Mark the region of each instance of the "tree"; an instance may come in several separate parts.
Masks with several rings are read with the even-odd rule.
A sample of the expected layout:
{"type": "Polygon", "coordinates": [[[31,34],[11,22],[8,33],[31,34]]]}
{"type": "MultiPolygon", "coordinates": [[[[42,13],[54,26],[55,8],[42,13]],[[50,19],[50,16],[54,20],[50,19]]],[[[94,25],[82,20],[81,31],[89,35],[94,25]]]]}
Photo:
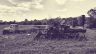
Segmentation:
{"type": "Polygon", "coordinates": [[[91,17],[87,18],[87,22],[86,22],[88,26],[88,27],[92,28],[96,28],[96,8],[92,9],[91,9],[86,13],[91,17]]]}
{"type": "Polygon", "coordinates": [[[23,24],[26,25],[28,25],[28,19],[25,19],[23,24]]]}
{"type": "Polygon", "coordinates": [[[96,8],[92,9],[90,9],[87,13],[90,17],[95,18],[96,18],[96,8]]]}

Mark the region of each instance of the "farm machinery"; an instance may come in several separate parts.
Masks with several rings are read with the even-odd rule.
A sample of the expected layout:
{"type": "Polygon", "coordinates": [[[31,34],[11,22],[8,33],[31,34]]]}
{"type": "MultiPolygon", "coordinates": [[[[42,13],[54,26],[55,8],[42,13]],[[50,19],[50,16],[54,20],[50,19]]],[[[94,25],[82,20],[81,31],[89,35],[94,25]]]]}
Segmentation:
{"type": "Polygon", "coordinates": [[[86,30],[84,29],[78,29],[70,28],[70,26],[69,26],[61,25],[63,26],[55,27],[50,27],[48,31],[47,30],[46,38],[53,39],[79,39],[79,40],[83,38],[87,38],[85,36],[86,30]]]}
{"type": "Polygon", "coordinates": [[[30,26],[30,29],[20,29],[17,24],[11,24],[13,25],[9,25],[11,26],[6,28],[8,29],[4,28],[3,33],[3,34],[7,34],[18,33],[30,33],[34,32],[38,34],[35,38],[38,39],[38,38],[42,38],[42,37],[46,39],[79,39],[80,40],[86,38],[85,36],[86,30],[86,29],[72,28],[69,27],[71,26],[63,25],[56,26],[50,25],[38,25],[30,26]]]}
{"type": "Polygon", "coordinates": [[[33,32],[34,33],[38,33],[42,32],[42,34],[45,34],[45,32],[47,29],[48,25],[22,25],[14,24],[10,24],[9,26],[4,28],[3,31],[3,33],[4,35],[9,34],[21,34],[28,33],[29,34],[33,32]]]}
{"type": "Polygon", "coordinates": [[[23,26],[19,26],[18,24],[10,24],[9,26],[4,28],[3,31],[4,36],[6,34],[13,34],[20,33],[18,34],[25,33],[31,33],[31,29],[30,28],[29,29],[27,25],[27,27],[23,26]]]}
{"type": "Polygon", "coordinates": [[[51,26],[51,25],[46,29],[40,30],[42,31],[38,33],[40,34],[36,37],[40,37],[38,38],[43,37],[47,39],[74,39],[83,40],[81,39],[85,40],[86,39],[87,40],[85,36],[86,30],[86,29],[81,28],[83,29],[77,28],[70,28],[70,26],[63,25],[55,26],[51,26]],[[43,32],[43,33],[42,34],[42,32],[43,32]]]}

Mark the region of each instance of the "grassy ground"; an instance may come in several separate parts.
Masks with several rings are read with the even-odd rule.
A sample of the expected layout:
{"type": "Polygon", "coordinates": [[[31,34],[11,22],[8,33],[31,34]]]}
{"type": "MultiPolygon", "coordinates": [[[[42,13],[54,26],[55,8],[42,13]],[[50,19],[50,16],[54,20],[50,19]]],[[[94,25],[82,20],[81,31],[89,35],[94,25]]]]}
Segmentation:
{"type": "Polygon", "coordinates": [[[87,29],[86,38],[87,36],[88,41],[84,41],[72,40],[49,40],[41,39],[43,40],[38,39],[40,40],[35,40],[33,39],[35,35],[35,33],[32,33],[31,36],[29,36],[26,34],[20,34],[6,35],[0,35],[0,54],[96,54],[96,30],[93,30],[87,29]]]}
{"type": "Polygon", "coordinates": [[[96,42],[94,41],[82,41],[84,42],[80,41],[72,41],[68,40],[70,41],[58,40],[60,41],[54,40],[45,40],[35,41],[37,40],[33,41],[29,38],[30,40],[23,39],[21,40],[16,40],[18,41],[14,40],[15,41],[11,40],[7,40],[7,42],[3,42],[0,44],[1,52],[0,53],[4,54],[2,53],[7,54],[89,54],[87,53],[91,54],[96,53],[96,42]]]}

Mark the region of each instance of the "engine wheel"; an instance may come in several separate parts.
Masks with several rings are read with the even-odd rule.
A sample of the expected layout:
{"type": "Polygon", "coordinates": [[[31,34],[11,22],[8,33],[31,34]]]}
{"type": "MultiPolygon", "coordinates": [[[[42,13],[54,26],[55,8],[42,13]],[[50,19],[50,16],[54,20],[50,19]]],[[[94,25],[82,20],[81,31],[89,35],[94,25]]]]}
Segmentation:
{"type": "Polygon", "coordinates": [[[54,31],[53,30],[49,30],[47,33],[47,34],[46,38],[51,39],[54,34],[54,31]]]}
{"type": "Polygon", "coordinates": [[[81,41],[86,40],[88,39],[86,38],[84,33],[79,33],[79,39],[77,40],[81,41]]]}

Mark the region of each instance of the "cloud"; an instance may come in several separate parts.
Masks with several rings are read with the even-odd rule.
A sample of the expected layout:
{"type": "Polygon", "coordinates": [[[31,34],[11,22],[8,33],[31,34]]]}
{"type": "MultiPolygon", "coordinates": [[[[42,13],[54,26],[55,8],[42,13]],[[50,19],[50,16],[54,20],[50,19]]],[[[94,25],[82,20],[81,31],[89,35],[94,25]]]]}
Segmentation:
{"type": "Polygon", "coordinates": [[[66,9],[59,9],[55,11],[59,12],[64,12],[68,10],[66,9]]]}
{"type": "Polygon", "coordinates": [[[44,9],[44,5],[40,3],[44,0],[33,0],[32,4],[32,8],[33,7],[37,9],[44,9]]]}
{"type": "Polygon", "coordinates": [[[44,9],[44,6],[40,4],[36,4],[38,5],[33,6],[34,8],[39,9],[44,9]]]}
{"type": "Polygon", "coordinates": [[[16,4],[16,7],[28,8],[32,7],[31,6],[31,2],[26,2],[24,3],[16,4]]]}
{"type": "Polygon", "coordinates": [[[10,7],[4,5],[0,5],[0,13],[6,12],[11,9],[10,8],[10,7]]]}
{"type": "MultiPolygon", "coordinates": [[[[26,0],[28,1],[26,3],[25,0],[20,0],[24,2],[18,3],[17,4],[13,2],[12,3],[16,4],[17,7],[29,8],[30,10],[30,8],[43,9],[43,5],[39,3],[43,0],[28,0],[30,1],[26,0]]],[[[19,0],[18,2],[20,2],[19,0]]],[[[12,1],[13,0],[11,0],[11,1],[12,1]]]]}
{"type": "Polygon", "coordinates": [[[6,1],[4,4],[6,5],[4,5],[0,3],[0,13],[23,13],[21,14],[25,13],[29,13],[33,11],[33,9],[41,9],[39,10],[43,9],[43,5],[39,3],[43,0],[3,0],[6,1]],[[5,4],[8,2],[8,3],[12,4],[10,5],[5,4]]]}
{"type": "Polygon", "coordinates": [[[10,0],[0,0],[0,4],[2,5],[13,6],[13,4],[8,1],[10,0]]]}
{"type": "Polygon", "coordinates": [[[26,11],[27,13],[29,10],[30,9],[19,7],[12,7],[4,5],[0,5],[0,13],[3,13],[1,14],[6,13],[22,13],[26,11]]]}
{"type": "Polygon", "coordinates": [[[56,2],[60,5],[61,5],[65,4],[67,0],[56,0],[56,2]]]}
{"type": "Polygon", "coordinates": [[[72,1],[81,2],[82,1],[86,1],[84,0],[70,0],[72,1]]]}
{"type": "Polygon", "coordinates": [[[21,3],[26,2],[32,2],[32,0],[7,0],[13,4],[21,3]]]}

